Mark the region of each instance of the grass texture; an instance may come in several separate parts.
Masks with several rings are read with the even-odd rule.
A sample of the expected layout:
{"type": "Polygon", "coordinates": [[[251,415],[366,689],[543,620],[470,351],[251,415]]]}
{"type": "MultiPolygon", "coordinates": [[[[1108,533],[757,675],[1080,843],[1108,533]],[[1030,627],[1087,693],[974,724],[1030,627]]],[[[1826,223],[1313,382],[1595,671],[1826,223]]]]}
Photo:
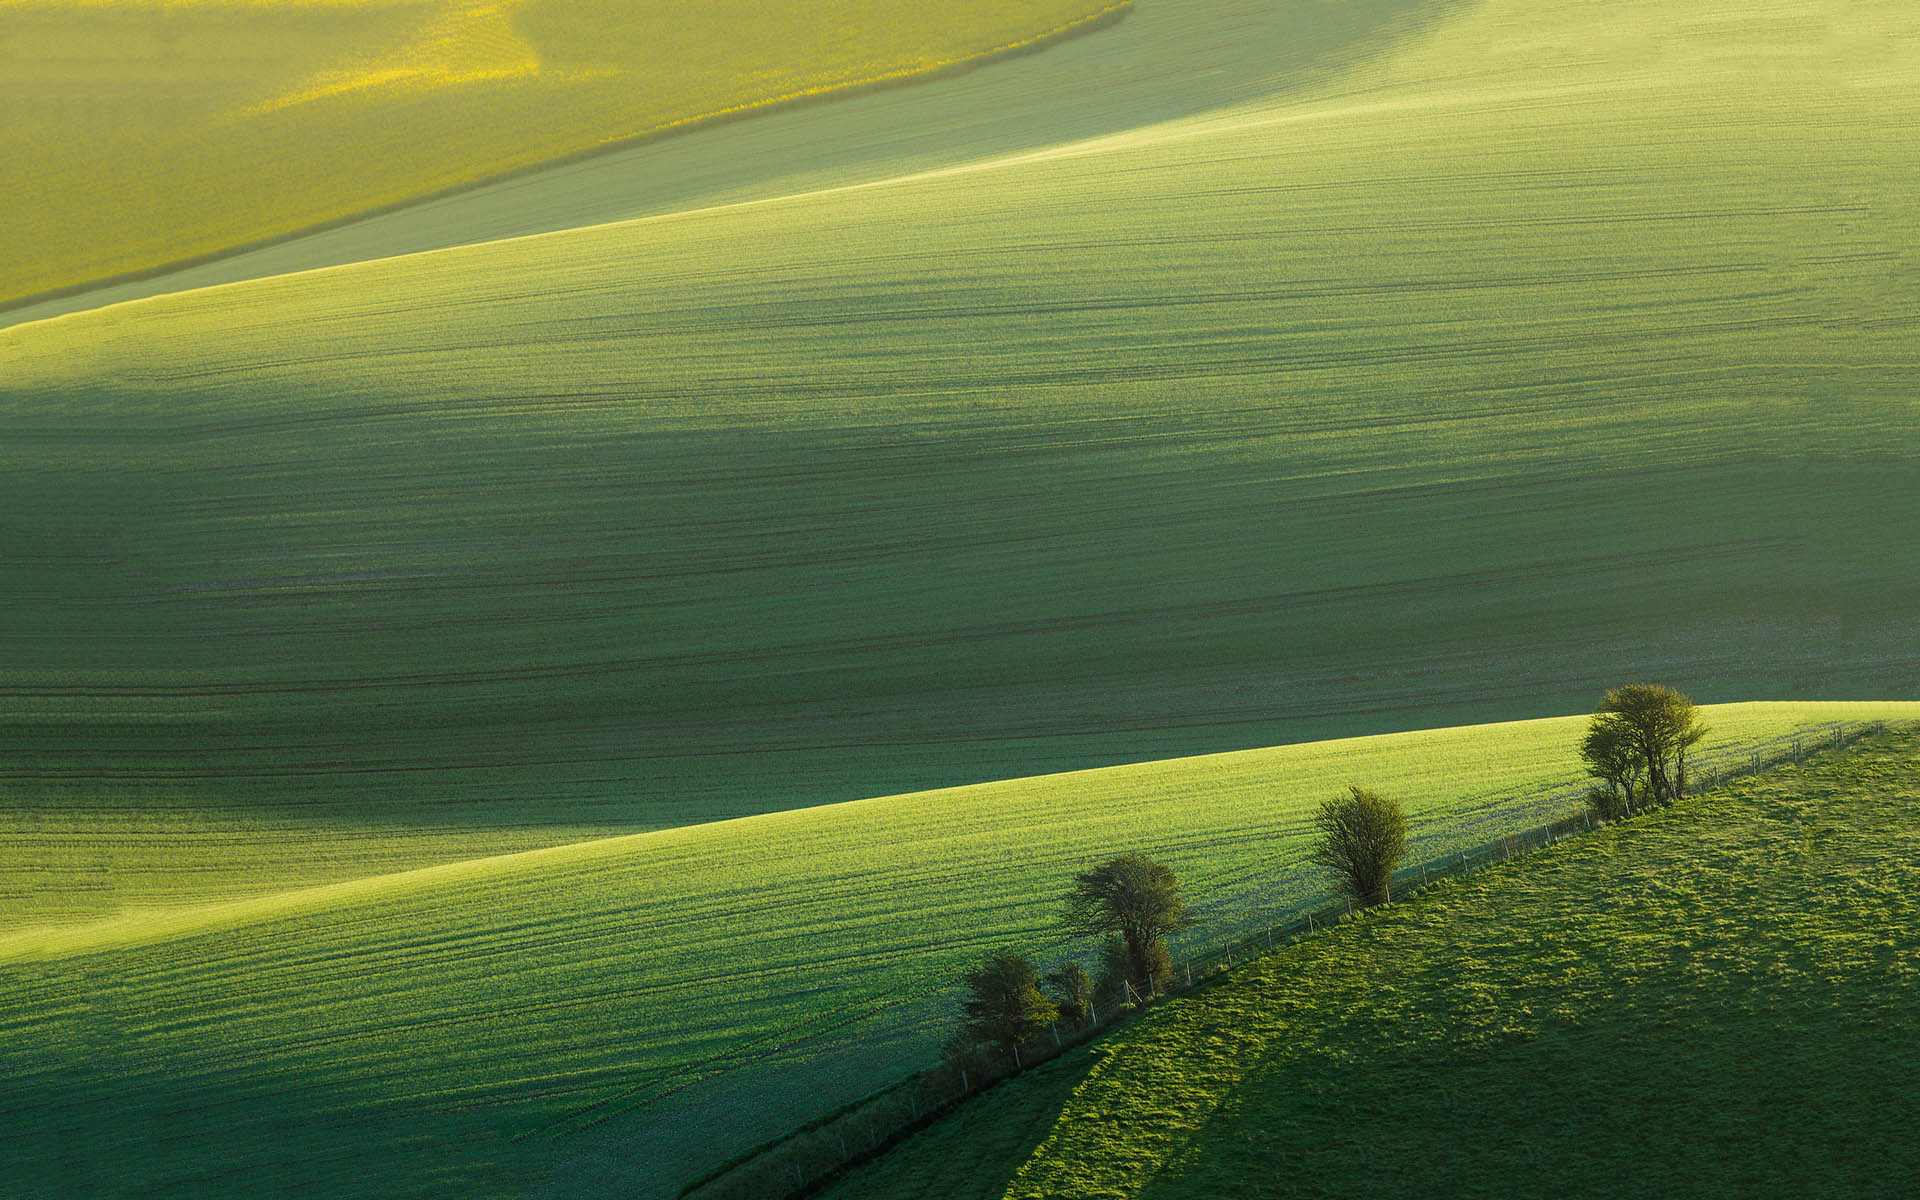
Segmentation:
{"type": "Polygon", "coordinates": [[[835,0],[831,4],[726,0],[635,5],[614,0],[168,0],[9,0],[0,12],[0,159],[33,165],[0,182],[0,302],[146,268],[275,236],[621,140],[788,100],[927,73],[1043,37],[1100,10],[1088,0],[989,0],[952,6],[909,5],[898,0],[835,0]]]}
{"type": "Polygon", "coordinates": [[[1264,0],[1156,0],[1045,43],[1045,54],[1006,54],[981,67],[916,76],[912,86],[841,91],[830,104],[799,104],[701,127],[698,137],[654,138],[497,183],[484,185],[181,269],[0,311],[0,327],[140,297],[429,250],[861,184],[1060,145],[1298,91],[1424,27],[1453,6],[1424,0],[1349,0],[1327,5],[1276,5],[1264,0]]]}
{"type": "Polygon", "coordinates": [[[1920,891],[1920,738],[1906,734],[1739,782],[1716,794],[1436,889],[1237,971],[1227,983],[1173,1002],[1081,1053],[997,1088],[977,1110],[931,1128],[829,1190],[834,1200],[931,1195],[987,1200],[1065,1197],[1505,1195],[1900,1196],[1920,1185],[1920,1156],[1907,1133],[1917,1116],[1901,1053],[1920,1027],[1915,897],[1920,891]]]}
{"type": "MultiPolygon", "coordinates": [[[[1572,781],[1579,717],[1285,747],[880,799],[561,847],[192,908],[149,911],[0,933],[0,1062],[10,1083],[0,1107],[0,1187],[10,1196],[323,1194],[330,1196],[664,1194],[719,1160],[925,1063],[952,1026],[955,982],[971,959],[1006,944],[1055,955],[1059,898],[1073,872],[1124,848],[1159,854],[1177,869],[1204,917],[1197,939],[1252,929],[1324,895],[1321,874],[1303,864],[1309,814],[1318,801],[1359,779],[1404,799],[1411,815],[1415,859],[1440,856],[1561,815],[1567,800],[1541,797],[1572,781]]],[[[1734,705],[1709,712],[1721,750],[1829,720],[1920,717],[1917,705],[1734,705]]]]}
{"type": "Polygon", "coordinates": [[[1905,698],[1920,684],[1909,583],[1920,571],[1916,469],[1916,109],[1911,8],[1824,0],[1608,6],[1491,0],[1428,13],[1316,83],[1202,116],[874,184],[212,288],[0,330],[0,531],[9,617],[0,669],[0,782],[22,811],[163,809],[400,826],[646,828],[975,781],[1267,744],[1577,711],[1622,678],[1666,679],[1702,699],[1905,698]]]}

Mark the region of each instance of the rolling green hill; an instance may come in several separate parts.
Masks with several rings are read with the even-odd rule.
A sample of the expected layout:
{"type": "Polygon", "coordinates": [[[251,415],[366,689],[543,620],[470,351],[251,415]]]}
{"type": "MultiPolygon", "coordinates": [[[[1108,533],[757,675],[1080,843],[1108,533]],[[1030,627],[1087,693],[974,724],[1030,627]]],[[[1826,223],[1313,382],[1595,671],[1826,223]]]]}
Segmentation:
{"type": "Polygon", "coordinates": [[[1712,698],[1911,697],[1920,676],[1910,603],[1917,435],[1913,47],[1906,7],[1816,0],[1703,7],[1653,0],[1612,7],[1494,0],[1440,11],[1325,80],[1240,108],[883,183],[282,277],[81,313],[0,331],[0,452],[9,620],[0,684],[0,783],[24,811],[164,809],[239,821],[379,823],[433,844],[441,828],[648,828],[978,780],[1296,740],[1574,711],[1620,678],[1663,678],[1712,698]]]}
{"type": "MultiPolygon", "coordinates": [[[[859,164],[872,97],[833,120],[850,149],[785,197],[745,170],[672,182],[650,196],[752,193],[683,212],[185,292],[0,329],[0,1048],[9,1193],[589,1194],[672,1182],[923,1057],[949,1007],[933,978],[991,942],[1037,936],[1062,873],[1121,841],[1164,849],[1224,923],[1297,901],[1267,840],[1297,848],[1299,806],[1357,771],[1421,804],[1422,838],[1440,848],[1528,819],[1536,787],[1570,776],[1568,721],[1161,763],[1208,752],[1585,710],[1604,685],[1658,678],[1706,699],[1915,698],[1916,349],[1920,43],[1908,5],[1834,0],[1351,2],[1248,23],[1247,47],[1286,47],[1267,75],[1215,55],[1247,7],[1186,0],[1215,23],[1140,68],[1162,92],[1190,79],[1205,111],[1125,106],[1126,70],[1045,133],[957,142],[1002,151],[880,175],[859,164]],[[928,789],[1129,762],[1130,769],[943,792],[928,789]]],[[[1792,707],[1715,716],[1734,739],[1825,715],[1792,707]]],[[[875,115],[876,162],[915,159],[875,115]]]]}
{"type": "Polygon", "coordinates": [[[1657,817],[1612,828],[1431,892],[1240,969],[1227,983],[1166,1004],[1136,1024],[1032,1075],[1015,1079],[830,1189],[833,1200],[935,1195],[966,1198],[1482,1195],[1902,1196],[1920,1184],[1904,1049],[1919,1029],[1915,895],[1920,892],[1920,739],[1910,734],[1755,778],[1657,817]]]}
{"type": "Polygon", "coordinates": [[[33,166],[0,176],[0,303],[191,259],[604,146],[794,100],[920,76],[1060,35],[1100,14],[1103,6],[1074,0],[990,0],[958,6],[909,5],[896,0],[835,0],[830,4],[726,0],[635,5],[601,0],[170,0],[9,0],[0,12],[0,159],[33,166]]]}
{"type": "Polygon", "coordinates": [[[916,77],[910,87],[837,92],[832,103],[794,105],[701,127],[697,137],[659,137],[490,185],[480,186],[165,274],[18,307],[0,306],[0,326],[151,295],[404,254],[863,183],[1083,140],[1300,90],[1422,29],[1453,6],[1413,0],[1343,0],[1339,4],[1276,5],[1264,0],[1156,0],[1047,43],[1044,53],[1002,56],[975,69],[916,77]]]}
{"type": "MultiPolygon", "coordinates": [[[[955,979],[978,954],[1007,944],[1055,955],[1059,898],[1074,871],[1124,848],[1149,850],[1177,867],[1204,920],[1193,936],[1207,942],[1286,916],[1323,896],[1321,876],[1303,865],[1307,814],[1320,799],[1359,779],[1403,798],[1411,815],[1415,859],[1436,858],[1566,813],[1580,717],[1282,747],[879,799],[585,843],[227,902],[0,933],[0,1192],[12,1197],[310,1194],[333,1196],[662,1195],[729,1155],[926,1063],[952,1026],[955,979]]],[[[1837,720],[1920,719],[1920,705],[1732,705],[1708,711],[1716,752],[1739,757],[1752,741],[1837,720]]]]}

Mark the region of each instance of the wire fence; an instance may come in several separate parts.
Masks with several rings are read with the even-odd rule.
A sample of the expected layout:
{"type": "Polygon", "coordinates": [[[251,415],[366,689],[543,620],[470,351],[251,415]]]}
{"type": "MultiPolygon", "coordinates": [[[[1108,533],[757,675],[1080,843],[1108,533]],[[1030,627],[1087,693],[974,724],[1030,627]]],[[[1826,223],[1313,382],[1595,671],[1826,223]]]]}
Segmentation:
{"type": "MultiPolygon", "coordinates": [[[[1061,1056],[1065,1052],[1120,1025],[1160,999],[1203,986],[1247,962],[1335,926],[1353,914],[1353,904],[1324,893],[1313,904],[1290,919],[1197,948],[1182,947],[1171,979],[1152,979],[1141,995],[1128,984],[1120,1001],[1095,1006],[1090,1020],[1078,1025],[1056,1022],[1034,1041],[999,1054],[939,1063],[906,1077],[737,1156],[682,1188],[681,1200],[795,1200],[819,1191],[852,1167],[870,1159],[999,1082],[1061,1056]]],[[[1460,878],[1603,825],[1586,807],[1587,784],[1539,794],[1541,805],[1563,802],[1571,815],[1464,851],[1399,869],[1394,875],[1393,894],[1402,898],[1440,880],[1460,878]]],[[[1888,730],[1885,721],[1833,723],[1764,741],[1697,755],[1688,764],[1690,794],[1713,791],[1733,779],[1802,760],[1815,751],[1840,748],[1888,730]]]]}

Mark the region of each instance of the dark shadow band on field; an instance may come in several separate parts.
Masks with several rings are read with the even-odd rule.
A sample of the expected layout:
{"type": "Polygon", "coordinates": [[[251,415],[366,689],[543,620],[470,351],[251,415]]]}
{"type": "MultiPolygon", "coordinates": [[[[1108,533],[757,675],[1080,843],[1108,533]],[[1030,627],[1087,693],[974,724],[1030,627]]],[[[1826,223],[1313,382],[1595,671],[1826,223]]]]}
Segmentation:
{"type": "Polygon", "coordinates": [[[1115,25],[1133,10],[1135,0],[1121,0],[1025,40],[926,68],[755,101],[718,112],[680,119],[557,156],[304,226],[290,231],[151,266],[0,301],[0,314],[116,286],[140,282],[279,245],[381,216],[651,143],[764,116],[959,76],[1016,57],[1040,53],[1062,42],[1115,25]]]}

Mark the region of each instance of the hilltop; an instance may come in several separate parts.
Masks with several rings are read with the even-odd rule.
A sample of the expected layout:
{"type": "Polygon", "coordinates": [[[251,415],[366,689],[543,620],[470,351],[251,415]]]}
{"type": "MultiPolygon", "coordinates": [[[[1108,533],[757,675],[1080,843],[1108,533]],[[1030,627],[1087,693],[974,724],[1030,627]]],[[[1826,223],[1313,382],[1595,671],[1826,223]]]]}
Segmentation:
{"type": "Polygon", "coordinates": [[[0,307],[222,254],[533,168],[804,101],[934,75],[1057,38],[1123,11],[1087,0],[992,0],[958,7],[912,6],[897,0],[834,0],[830,3],[724,0],[638,5],[598,0],[305,0],[239,4],[205,0],[17,0],[0,8],[0,158],[33,166],[0,180],[0,307]]]}
{"type": "Polygon", "coordinates": [[[1920,551],[1889,532],[1920,522],[1911,380],[1920,309],[1899,263],[1916,229],[1903,9],[1793,0],[1837,33],[1778,46],[1775,25],[1706,21],[1697,6],[1641,0],[1625,9],[1503,0],[1435,15],[1325,80],[1203,115],[876,183],[237,283],[0,330],[0,459],[13,544],[15,650],[0,668],[15,793],[29,806],[157,804],[331,822],[375,808],[388,825],[639,830],[924,788],[1255,746],[1576,711],[1623,677],[1677,680],[1699,699],[1907,699],[1918,677],[1908,595],[1920,551]]]}

